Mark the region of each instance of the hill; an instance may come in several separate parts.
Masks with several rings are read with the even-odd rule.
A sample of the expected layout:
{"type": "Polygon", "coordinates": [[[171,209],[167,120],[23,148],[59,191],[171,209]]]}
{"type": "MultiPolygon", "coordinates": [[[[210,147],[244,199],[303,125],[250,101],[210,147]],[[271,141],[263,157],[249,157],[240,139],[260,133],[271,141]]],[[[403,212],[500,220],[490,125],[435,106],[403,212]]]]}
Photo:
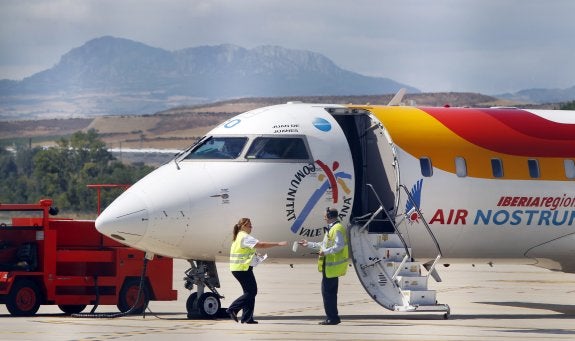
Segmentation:
{"type": "Polygon", "coordinates": [[[176,106],[197,104],[242,97],[265,97],[318,95],[350,95],[395,93],[401,88],[407,88],[409,93],[419,93],[418,89],[386,78],[365,76],[342,69],[327,57],[310,51],[288,49],[277,46],[264,46],[248,49],[233,45],[202,46],[173,51],[168,51],[131,40],[107,36],[91,40],[65,54],[55,66],[19,81],[0,80],[0,120],[33,119],[111,115],[125,115],[150,114],[176,106]]]}
{"type": "MultiPolygon", "coordinates": [[[[255,108],[292,101],[300,101],[312,103],[359,104],[387,104],[394,95],[374,95],[372,96],[324,96],[257,98],[247,98],[224,101],[202,105],[176,107],[150,115],[103,116],[94,118],[12,121],[0,123],[0,135],[4,144],[9,144],[18,139],[30,139],[36,144],[48,145],[51,141],[79,130],[96,129],[109,148],[142,148],[183,149],[192,144],[195,140],[220,123],[235,115],[255,108]]],[[[468,106],[485,107],[497,105],[514,105],[509,102],[504,102],[492,97],[479,94],[467,93],[421,93],[405,95],[404,101],[419,105],[440,106],[447,104],[454,106],[468,106]]]]}
{"type": "Polygon", "coordinates": [[[548,103],[569,102],[575,100],[575,86],[569,88],[563,89],[528,89],[519,91],[515,93],[509,93],[496,96],[499,98],[506,99],[511,101],[529,103],[548,103]]]}

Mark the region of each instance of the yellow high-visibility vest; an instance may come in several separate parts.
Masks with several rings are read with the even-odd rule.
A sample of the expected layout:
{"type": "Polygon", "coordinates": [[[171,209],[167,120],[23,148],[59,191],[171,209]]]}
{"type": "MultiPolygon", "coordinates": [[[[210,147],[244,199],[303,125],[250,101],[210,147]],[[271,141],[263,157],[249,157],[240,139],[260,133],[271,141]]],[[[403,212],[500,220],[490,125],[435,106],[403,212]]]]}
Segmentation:
{"type": "Polygon", "coordinates": [[[230,271],[247,271],[249,267],[253,257],[256,252],[255,248],[242,247],[242,241],[244,237],[248,235],[245,231],[240,231],[233,242],[230,249],[230,271]]]}
{"type": "Polygon", "coordinates": [[[338,222],[333,225],[327,234],[327,242],[325,246],[327,248],[332,247],[335,243],[335,239],[338,230],[344,238],[344,247],[337,253],[320,256],[318,260],[318,268],[319,272],[322,272],[325,261],[325,273],[327,278],[339,277],[345,275],[347,271],[349,258],[348,253],[348,247],[347,234],[345,228],[338,222]]]}

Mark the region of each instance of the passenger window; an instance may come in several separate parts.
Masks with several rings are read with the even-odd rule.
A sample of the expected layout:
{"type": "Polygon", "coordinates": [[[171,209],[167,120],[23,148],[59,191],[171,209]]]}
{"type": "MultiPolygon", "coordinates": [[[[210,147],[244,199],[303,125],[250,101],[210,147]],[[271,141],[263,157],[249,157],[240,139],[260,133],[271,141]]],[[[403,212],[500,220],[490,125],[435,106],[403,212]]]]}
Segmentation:
{"type": "Polygon", "coordinates": [[[570,179],[575,179],[575,161],[570,159],[568,160],[564,160],[564,164],[565,172],[566,177],[570,179]]]}
{"type": "Polygon", "coordinates": [[[246,155],[246,158],[251,159],[270,159],[293,160],[309,160],[309,155],[304,140],[299,137],[295,138],[287,137],[257,137],[251,145],[246,155]]]}
{"type": "Polygon", "coordinates": [[[191,151],[184,159],[234,159],[239,156],[247,141],[247,137],[210,137],[191,151]]]}
{"type": "Polygon", "coordinates": [[[466,177],[467,175],[467,171],[466,160],[462,157],[456,157],[455,159],[456,173],[458,177],[466,177]]]}
{"type": "Polygon", "coordinates": [[[534,159],[529,159],[528,162],[529,173],[531,178],[539,178],[540,176],[540,171],[539,167],[538,160],[534,159]]]}
{"type": "Polygon", "coordinates": [[[422,176],[427,177],[431,177],[433,174],[433,169],[431,160],[427,157],[423,157],[419,159],[420,161],[420,165],[422,176]]]}
{"type": "Polygon", "coordinates": [[[503,177],[504,173],[503,171],[503,167],[502,160],[501,159],[493,158],[495,159],[491,159],[492,173],[494,177],[499,178],[503,177]]]}

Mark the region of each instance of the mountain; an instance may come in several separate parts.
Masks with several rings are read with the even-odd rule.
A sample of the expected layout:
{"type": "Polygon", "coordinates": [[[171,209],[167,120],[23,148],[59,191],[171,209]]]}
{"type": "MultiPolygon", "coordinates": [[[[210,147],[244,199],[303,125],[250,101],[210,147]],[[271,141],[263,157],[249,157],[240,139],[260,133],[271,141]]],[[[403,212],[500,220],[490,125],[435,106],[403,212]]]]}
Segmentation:
{"type": "Polygon", "coordinates": [[[545,103],[550,103],[569,102],[575,100],[575,86],[565,89],[528,89],[517,92],[498,95],[495,95],[495,97],[519,102],[540,104],[545,103]]]}
{"type": "Polygon", "coordinates": [[[19,81],[0,80],[0,118],[36,118],[48,115],[53,117],[86,116],[128,114],[148,114],[179,105],[203,103],[232,98],[325,95],[367,95],[395,93],[402,87],[407,88],[409,93],[418,93],[419,89],[385,78],[369,77],[342,69],[325,56],[314,52],[287,49],[277,46],[261,46],[250,50],[233,45],[204,46],[171,51],[153,47],[131,40],[107,36],[92,40],[62,56],[58,64],[51,68],[19,81]]]}

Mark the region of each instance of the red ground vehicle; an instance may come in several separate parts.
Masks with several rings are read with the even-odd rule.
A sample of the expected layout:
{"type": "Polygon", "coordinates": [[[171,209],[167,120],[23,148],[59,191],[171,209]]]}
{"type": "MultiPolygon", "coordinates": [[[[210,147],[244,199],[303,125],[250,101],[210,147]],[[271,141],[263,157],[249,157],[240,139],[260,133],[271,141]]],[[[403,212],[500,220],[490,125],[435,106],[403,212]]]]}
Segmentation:
{"type": "MultiPolygon", "coordinates": [[[[127,312],[136,301],[143,267],[144,253],[118,243],[100,234],[95,228],[94,221],[65,219],[58,219],[50,216],[52,201],[47,199],[35,204],[0,204],[0,302],[5,304],[9,312],[14,316],[33,316],[41,305],[58,305],[62,311],[69,314],[81,312],[88,305],[116,305],[120,311],[127,312]]],[[[149,300],[177,300],[177,291],[172,289],[173,275],[173,259],[157,256],[148,262],[142,297],[138,302],[138,306],[131,312],[142,312],[146,307],[149,300]]]]}

